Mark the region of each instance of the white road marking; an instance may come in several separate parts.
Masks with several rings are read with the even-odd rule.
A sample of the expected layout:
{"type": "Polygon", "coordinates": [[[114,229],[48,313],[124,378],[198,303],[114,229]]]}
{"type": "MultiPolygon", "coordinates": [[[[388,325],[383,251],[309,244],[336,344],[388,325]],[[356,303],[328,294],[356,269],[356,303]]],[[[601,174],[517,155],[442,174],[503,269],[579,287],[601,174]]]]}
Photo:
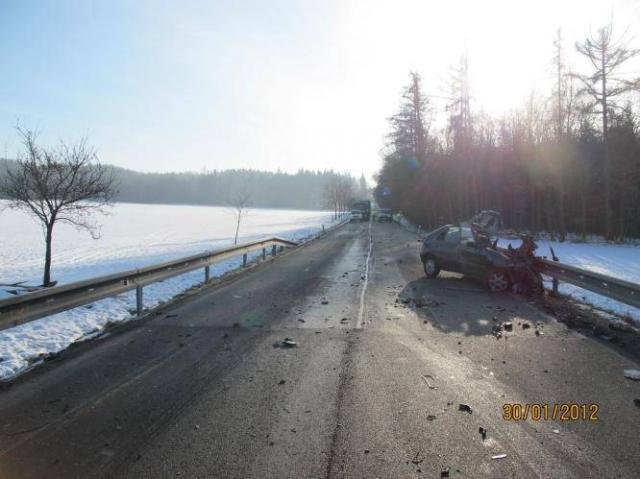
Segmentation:
{"type": "Polygon", "coordinates": [[[359,310],[357,323],[356,328],[360,329],[363,327],[364,315],[364,303],[366,290],[368,285],[369,273],[369,267],[372,250],[373,243],[371,234],[372,224],[372,215],[370,215],[368,231],[369,246],[366,260],[365,264],[364,281],[363,286],[361,290],[359,310]]]}

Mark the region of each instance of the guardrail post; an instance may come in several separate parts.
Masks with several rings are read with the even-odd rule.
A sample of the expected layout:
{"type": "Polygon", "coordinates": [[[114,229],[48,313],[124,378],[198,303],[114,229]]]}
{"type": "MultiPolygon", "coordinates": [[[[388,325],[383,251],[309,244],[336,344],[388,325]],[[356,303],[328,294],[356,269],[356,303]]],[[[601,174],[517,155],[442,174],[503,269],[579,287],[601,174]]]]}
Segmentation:
{"type": "Polygon", "coordinates": [[[275,257],[277,253],[277,245],[274,244],[272,247],[272,251],[271,255],[275,257]]]}
{"type": "Polygon", "coordinates": [[[262,248],[262,259],[265,260],[266,258],[266,248],[262,248]]]}
{"type": "MultiPolygon", "coordinates": [[[[554,295],[558,294],[559,281],[557,277],[553,277],[552,284],[552,291],[554,295]]],[[[553,262],[559,262],[559,258],[556,256],[555,252],[551,246],[550,245],[550,250],[553,262]]]]}
{"type": "Polygon", "coordinates": [[[137,285],[139,286],[136,286],[136,307],[137,315],[140,316],[142,315],[144,307],[143,306],[143,288],[141,285],[137,285]]]}
{"type": "Polygon", "coordinates": [[[245,267],[247,266],[247,260],[248,258],[246,253],[244,254],[243,255],[243,261],[242,266],[245,267]]]}
{"type": "Polygon", "coordinates": [[[205,265],[204,271],[205,277],[204,282],[207,283],[209,282],[210,278],[210,267],[208,264],[206,267],[205,265]]]}

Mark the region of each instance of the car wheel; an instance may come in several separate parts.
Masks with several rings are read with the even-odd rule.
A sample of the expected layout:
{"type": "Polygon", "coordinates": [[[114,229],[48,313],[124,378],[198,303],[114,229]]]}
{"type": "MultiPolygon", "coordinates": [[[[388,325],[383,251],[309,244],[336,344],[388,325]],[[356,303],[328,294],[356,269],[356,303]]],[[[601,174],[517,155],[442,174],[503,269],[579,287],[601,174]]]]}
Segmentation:
{"type": "Polygon", "coordinates": [[[508,274],[506,270],[500,269],[493,269],[488,273],[486,281],[488,289],[492,292],[503,292],[508,290],[510,285],[510,279],[508,274]]]}
{"type": "Polygon", "coordinates": [[[430,278],[435,278],[440,273],[440,268],[436,260],[433,256],[427,256],[424,261],[423,264],[425,275],[430,278]]]}

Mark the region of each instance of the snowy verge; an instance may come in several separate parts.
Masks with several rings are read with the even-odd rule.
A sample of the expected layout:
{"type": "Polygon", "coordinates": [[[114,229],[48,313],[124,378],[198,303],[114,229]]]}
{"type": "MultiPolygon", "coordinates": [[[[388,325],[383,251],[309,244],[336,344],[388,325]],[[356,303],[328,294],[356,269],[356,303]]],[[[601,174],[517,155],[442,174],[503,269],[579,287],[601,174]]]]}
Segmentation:
{"type": "MultiPolygon", "coordinates": [[[[136,319],[133,313],[135,309],[135,290],[15,327],[0,332],[0,382],[13,379],[49,357],[57,355],[71,345],[100,335],[107,327],[136,319]]],[[[199,269],[194,271],[146,286],[144,292],[145,309],[151,309],[164,303],[192,287],[202,284],[203,278],[203,270],[199,269]]],[[[277,236],[300,243],[305,243],[343,223],[332,219],[325,215],[320,215],[312,221],[307,221],[306,224],[277,230],[268,235],[249,235],[242,237],[241,242],[253,241],[269,236],[277,236]],[[327,228],[323,229],[323,225],[332,225],[327,228]]],[[[241,266],[242,258],[237,257],[212,265],[210,270],[211,278],[219,277],[241,266]]],[[[132,269],[139,265],[140,258],[126,258],[116,264],[132,269]]],[[[217,248],[230,244],[228,239],[216,242],[217,248]]],[[[253,261],[257,259],[260,252],[249,253],[249,260],[253,261]]],[[[75,279],[75,271],[71,270],[66,277],[75,279]]]]}

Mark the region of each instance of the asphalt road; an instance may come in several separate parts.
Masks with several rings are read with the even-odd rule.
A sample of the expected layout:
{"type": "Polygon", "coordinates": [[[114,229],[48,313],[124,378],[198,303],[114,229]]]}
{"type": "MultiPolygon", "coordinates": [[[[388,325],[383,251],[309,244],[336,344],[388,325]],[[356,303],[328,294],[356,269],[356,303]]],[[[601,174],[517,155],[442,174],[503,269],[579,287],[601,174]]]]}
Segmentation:
{"type": "Polygon", "coordinates": [[[640,368],[636,361],[615,351],[611,345],[568,329],[520,298],[507,294],[489,294],[481,285],[452,274],[428,281],[422,273],[416,238],[394,224],[351,224],[292,252],[256,268],[219,287],[210,288],[134,326],[68,352],[61,360],[44,365],[0,393],[0,478],[179,477],[335,478],[447,477],[486,478],[640,477],[640,409],[633,400],[640,397],[640,383],[623,378],[623,368],[640,368]],[[501,417],[504,403],[598,403],[598,421],[506,421],[501,417]],[[499,339],[491,334],[493,326],[509,319],[514,327],[499,339]],[[286,336],[298,342],[295,348],[277,347],[286,336]],[[469,405],[471,412],[460,410],[460,404],[469,405]]]}

